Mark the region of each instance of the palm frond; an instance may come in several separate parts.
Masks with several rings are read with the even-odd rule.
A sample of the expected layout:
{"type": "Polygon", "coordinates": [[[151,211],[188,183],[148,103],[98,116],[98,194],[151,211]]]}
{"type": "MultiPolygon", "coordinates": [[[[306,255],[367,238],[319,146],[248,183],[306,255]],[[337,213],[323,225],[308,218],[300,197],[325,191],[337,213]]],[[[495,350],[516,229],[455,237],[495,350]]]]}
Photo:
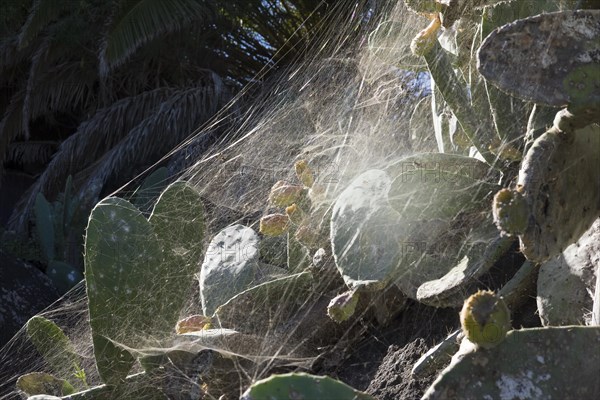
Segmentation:
{"type": "Polygon", "coordinates": [[[21,89],[13,94],[9,104],[4,113],[0,122],[0,164],[3,164],[8,146],[22,131],[22,112],[25,95],[25,90],[21,89]]]}
{"type": "MultiPolygon", "coordinates": [[[[22,231],[31,213],[37,193],[41,192],[50,197],[61,190],[68,175],[73,174],[91,164],[119,142],[125,135],[141,122],[157,111],[160,105],[177,91],[171,88],[161,88],[120,100],[108,107],[100,110],[78,127],[77,131],[62,143],[54,156],[42,174],[27,193],[17,205],[8,223],[10,229],[22,231]]],[[[4,154],[1,140],[5,137],[0,134],[0,154],[4,154]]],[[[19,124],[22,119],[18,118],[19,124]]]]}
{"type": "Polygon", "coordinates": [[[23,49],[28,46],[31,42],[51,22],[57,19],[64,9],[67,2],[59,0],[36,0],[33,4],[32,8],[25,22],[22,27],[18,37],[18,48],[23,49]]]}
{"type": "Polygon", "coordinates": [[[58,146],[58,142],[54,141],[27,141],[25,142],[14,142],[9,145],[6,157],[6,162],[9,162],[20,165],[27,164],[44,164],[48,162],[58,146]]]}
{"type": "Polygon", "coordinates": [[[142,45],[161,34],[178,30],[192,21],[201,21],[208,18],[210,10],[206,3],[198,0],[139,0],[135,1],[128,1],[121,11],[116,13],[115,19],[111,22],[111,28],[102,43],[100,54],[100,74],[105,77],[111,69],[121,64],[142,45]]]}

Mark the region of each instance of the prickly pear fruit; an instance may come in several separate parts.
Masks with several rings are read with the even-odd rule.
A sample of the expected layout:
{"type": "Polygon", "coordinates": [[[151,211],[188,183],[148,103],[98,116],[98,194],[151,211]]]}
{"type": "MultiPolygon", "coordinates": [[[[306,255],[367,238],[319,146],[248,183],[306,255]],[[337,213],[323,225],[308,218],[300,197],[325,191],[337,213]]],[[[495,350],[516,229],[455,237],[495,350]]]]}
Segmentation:
{"type": "Polygon", "coordinates": [[[497,345],[505,338],[506,334],[511,328],[510,312],[507,307],[502,298],[490,291],[480,291],[467,298],[461,311],[460,316],[461,324],[464,334],[470,341],[483,348],[489,349],[497,345]]]}
{"type": "Polygon", "coordinates": [[[295,163],[295,171],[298,178],[301,183],[306,187],[311,188],[314,183],[314,177],[313,173],[306,160],[300,160],[295,163]]]}
{"type": "Polygon", "coordinates": [[[299,204],[303,200],[306,195],[306,190],[303,186],[299,185],[293,185],[288,183],[284,181],[279,181],[274,184],[271,190],[269,196],[269,200],[273,205],[282,207],[286,207],[291,205],[295,203],[299,204]]]}
{"type": "Polygon", "coordinates": [[[299,225],[303,220],[305,216],[304,212],[294,203],[285,209],[286,214],[291,222],[296,225],[299,225]]]}
{"type": "Polygon", "coordinates": [[[284,214],[271,214],[264,216],[260,219],[259,228],[259,232],[267,236],[278,236],[284,234],[289,228],[290,220],[288,216],[284,214]]]}
{"type": "Polygon", "coordinates": [[[304,373],[290,373],[288,374],[274,375],[270,377],[256,382],[241,396],[240,400],[262,400],[266,399],[273,400],[306,399],[326,399],[349,400],[375,400],[372,396],[358,391],[341,382],[326,376],[316,376],[304,373]]]}
{"type": "Polygon", "coordinates": [[[180,334],[208,329],[210,328],[211,322],[211,318],[201,315],[192,315],[178,321],[175,329],[177,334],[180,334]]]}
{"type": "Polygon", "coordinates": [[[354,289],[352,289],[341,294],[333,298],[330,302],[327,308],[327,313],[330,318],[334,321],[339,323],[343,322],[347,320],[354,314],[360,295],[358,291],[354,289]]]}
{"type": "Polygon", "coordinates": [[[524,233],[529,221],[529,210],[526,202],[519,192],[506,189],[502,189],[494,196],[493,205],[493,215],[494,221],[503,234],[510,235],[516,235],[524,233]]]}
{"type": "Polygon", "coordinates": [[[431,51],[437,41],[437,34],[441,27],[441,22],[440,18],[436,16],[425,29],[418,33],[412,41],[410,47],[413,54],[419,56],[423,56],[431,51]]]}

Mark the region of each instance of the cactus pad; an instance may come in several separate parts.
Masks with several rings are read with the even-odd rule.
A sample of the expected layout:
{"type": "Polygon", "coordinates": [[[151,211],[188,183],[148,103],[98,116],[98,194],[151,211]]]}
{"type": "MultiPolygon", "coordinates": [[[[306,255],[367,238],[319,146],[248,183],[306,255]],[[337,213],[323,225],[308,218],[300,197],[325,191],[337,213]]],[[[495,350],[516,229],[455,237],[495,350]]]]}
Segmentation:
{"type": "Polygon", "coordinates": [[[527,202],[529,213],[526,230],[519,236],[521,243],[521,250],[528,259],[537,262],[541,262],[560,253],[569,245],[575,242],[592,224],[600,214],[600,183],[598,179],[598,167],[600,163],[600,126],[592,124],[580,130],[567,134],[551,129],[535,141],[522,163],[517,186],[517,190],[527,202]]]}
{"type": "Polygon", "coordinates": [[[203,310],[203,314],[209,316],[221,305],[237,294],[250,287],[259,283],[257,280],[259,272],[259,237],[253,229],[238,224],[225,228],[213,238],[206,252],[199,276],[200,292],[203,310]]]}
{"type": "Polygon", "coordinates": [[[390,208],[387,202],[387,196],[391,183],[389,176],[382,170],[369,170],[357,177],[340,195],[334,205],[331,220],[331,237],[333,254],[338,268],[347,285],[352,288],[358,286],[365,288],[371,286],[375,289],[382,289],[389,283],[396,273],[401,257],[401,235],[403,227],[398,223],[400,215],[390,208]]]}
{"type": "Polygon", "coordinates": [[[241,396],[240,400],[262,400],[266,399],[275,400],[282,400],[295,399],[299,400],[320,399],[361,400],[375,400],[372,396],[358,391],[341,382],[326,376],[316,376],[303,373],[288,373],[290,374],[275,375],[259,381],[255,383],[241,396]]]}
{"type": "Polygon", "coordinates": [[[167,318],[156,318],[161,312],[163,301],[171,300],[156,296],[155,292],[162,292],[162,247],[146,218],[132,205],[123,199],[112,197],[100,201],[92,211],[87,228],[85,248],[85,274],[95,358],[100,375],[105,382],[116,382],[124,378],[135,359],[119,349],[115,342],[121,342],[132,347],[139,345],[142,338],[161,336],[171,332],[174,324],[167,318]]]}
{"type": "Polygon", "coordinates": [[[460,398],[477,399],[563,399],[567,393],[569,398],[596,398],[600,390],[597,378],[600,374],[600,352],[591,350],[600,347],[600,327],[569,326],[558,328],[542,328],[515,330],[508,333],[504,341],[494,348],[474,351],[464,354],[443,371],[423,396],[423,400],[460,398]]]}
{"type": "Polygon", "coordinates": [[[567,247],[562,254],[557,255],[541,265],[537,283],[537,301],[540,318],[544,326],[573,325],[580,325],[588,323],[593,303],[592,295],[595,289],[596,277],[596,270],[600,262],[600,219],[597,219],[590,229],[575,243],[567,247]]]}
{"type": "Polygon", "coordinates": [[[539,104],[560,107],[575,103],[579,105],[588,104],[597,106],[600,101],[600,77],[597,66],[600,61],[600,10],[578,10],[551,13],[538,15],[508,24],[493,32],[483,41],[478,54],[478,69],[485,78],[502,90],[514,96],[539,104]]]}
{"type": "Polygon", "coordinates": [[[511,319],[509,310],[502,298],[490,291],[479,291],[465,300],[460,316],[461,324],[463,332],[466,338],[480,347],[488,349],[497,346],[505,337],[511,326],[511,319]]]}
{"type": "Polygon", "coordinates": [[[51,321],[41,316],[34,316],[26,324],[27,335],[38,351],[58,378],[71,378],[81,363],[81,358],[75,351],[74,346],[70,340],[64,333],[61,328],[51,321]]]}

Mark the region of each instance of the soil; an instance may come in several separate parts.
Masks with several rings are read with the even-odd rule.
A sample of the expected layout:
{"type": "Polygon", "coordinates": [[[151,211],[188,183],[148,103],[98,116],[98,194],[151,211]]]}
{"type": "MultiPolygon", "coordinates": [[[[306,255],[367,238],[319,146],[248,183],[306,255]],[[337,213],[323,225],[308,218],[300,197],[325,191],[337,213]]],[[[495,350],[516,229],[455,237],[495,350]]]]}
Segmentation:
{"type": "Polygon", "coordinates": [[[316,367],[314,373],[332,376],[360,390],[367,392],[380,400],[419,399],[436,376],[432,375],[417,380],[410,374],[414,363],[431,347],[442,340],[459,326],[458,311],[453,309],[436,309],[410,301],[405,310],[384,329],[369,327],[359,342],[347,349],[346,357],[337,365],[332,365],[325,362],[323,368],[316,367]]]}
{"type": "MultiPolygon", "coordinates": [[[[425,306],[416,302],[409,302],[406,309],[384,329],[369,327],[358,343],[346,349],[347,352],[341,361],[335,365],[324,361],[320,367],[316,366],[313,373],[332,376],[381,400],[408,400],[419,399],[433,382],[440,371],[436,371],[417,380],[411,373],[413,366],[420,356],[445,338],[460,326],[459,317],[459,310],[450,308],[440,309],[425,306]]],[[[513,328],[540,326],[540,321],[536,313],[535,297],[531,297],[513,315],[513,328]]]]}

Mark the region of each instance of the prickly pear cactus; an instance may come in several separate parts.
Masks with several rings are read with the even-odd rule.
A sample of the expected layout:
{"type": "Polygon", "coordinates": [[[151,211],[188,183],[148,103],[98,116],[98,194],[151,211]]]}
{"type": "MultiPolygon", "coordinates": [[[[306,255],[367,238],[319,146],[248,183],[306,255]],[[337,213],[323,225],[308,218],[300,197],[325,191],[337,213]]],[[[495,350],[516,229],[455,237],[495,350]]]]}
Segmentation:
{"type": "Polygon", "coordinates": [[[358,391],[341,382],[326,376],[316,376],[303,373],[288,373],[290,374],[274,375],[270,377],[256,382],[241,396],[240,400],[261,400],[265,399],[278,400],[299,399],[297,400],[320,399],[361,400],[375,400],[372,396],[358,391]]]}
{"type": "Polygon", "coordinates": [[[41,316],[34,316],[26,324],[27,335],[38,351],[50,367],[58,379],[68,379],[74,382],[73,376],[80,367],[81,363],[81,358],[76,352],[74,346],[70,340],[58,326],[53,322],[41,316]]]}
{"type": "Polygon", "coordinates": [[[199,275],[200,293],[204,315],[211,316],[217,308],[239,293],[268,279],[274,267],[259,263],[259,237],[253,229],[239,224],[225,228],[214,237],[208,247],[199,275]]]}
{"type": "Polygon", "coordinates": [[[331,234],[332,248],[336,264],[347,285],[351,288],[360,287],[364,289],[371,287],[375,290],[382,289],[394,279],[402,254],[401,239],[404,227],[398,223],[400,215],[389,206],[387,200],[387,195],[391,185],[391,180],[385,172],[380,170],[369,170],[357,177],[340,195],[334,205],[331,220],[331,234]]]}
{"type": "Polygon", "coordinates": [[[510,234],[518,234],[521,242],[521,250],[528,259],[537,262],[542,262],[560,253],[569,245],[575,242],[591,225],[600,214],[600,183],[597,178],[598,168],[600,164],[600,126],[593,124],[572,133],[564,133],[552,128],[535,141],[522,163],[516,190],[512,191],[509,196],[499,193],[494,202],[495,218],[500,229],[510,234]],[[507,196],[516,200],[506,202],[507,196]],[[511,232],[511,227],[519,228],[511,232]],[[522,220],[525,215],[527,220],[522,220]]]}
{"type": "Polygon", "coordinates": [[[391,182],[388,197],[391,206],[406,219],[413,220],[433,219],[437,218],[452,219],[460,212],[480,211],[484,209],[481,203],[491,199],[491,195],[496,192],[498,186],[487,178],[489,166],[475,158],[446,154],[433,154],[414,155],[403,159],[385,169],[395,178],[391,182]]]}
{"type": "Polygon", "coordinates": [[[472,158],[442,154],[424,154],[406,158],[390,166],[386,171],[370,170],[361,175],[342,192],[334,205],[331,223],[332,248],[337,266],[347,285],[352,289],[359,287],[361,291],[378,290],[395,283],[404,294],[421,302],[439,307],[460,306],[465,294],[475,289],[475,279],[488,271],[510,246],[512,240],[500,237],[485,211],[486,201],[498,187],[488,180],[488,165],[472,158]]]}
{"type": "Polygon", "coordinates": [[[71,384],[64,379],[60,379],[46,373],[34,372],[19,377],[16,384],[17,388],[29,396],[40,395],[63,396],[72,394],[76,391],[71,384]]]}
{"type": "Polygon", "coordinates": [[[593,309],[593,295],[597,278],[596,273],[597,268],[600,264],[600,219],[597,219],[587,232],[575,243],[569,246],[560,254],[543,263],[540,268],[537,284],[537,300],[539,315],[544,326],[575,325],[590,324],[591,315],[589,311],[593,309]]]}
{"type": "Polygon", "coordinates": [[[54,285],[60,293],[65,293],[83,279],[81,272],[66,262],[54,260],[47,265],[46,273],[54,285]]]}
{"type": "Polygon", "coordinates": [[[577,10],[542,14],[510,23],[491,33],[483,42],[478,52],[479,70],[486,80],[512,95],[540,104],[559,107],[570,105],[598,107],[600,100],[600,73],[597,66],[600,60],[600,10],[577,10]]]}
{"type": "Polygon", "coordinates": [[[445,369],[423,396],[424,400],[461,398],[476,399],[492,398],[497,399],[555,399],[565,398],[566,393],[571,398],[597,398],[600,393],[600,384],[597,379],[600,374],[600,352],[589,350],[600,346],[600,327],[569,326],[557,328],[541,328],[514,330],[508,333],[504,341],[492,349],[481,349],[464,353],[454,359],[450,366],[445,369]]]}
{"type": "Polygon", "coordinates": [[[167,316],[161,315],[161,309],[170,299],[157,296],[155,292],[161,293],[164,283],[162,277],[165,272],[162,268],[162,246],[145,217],[130,203],[122,199],[112,197],[100,201],[92,211],[87,228],[85,247],[86,282],[95,358],[99,373],[104,382],[118,382],[126,376],[135,359],[125,351],[120,350],[116,343],[122,343],[131,347],[139,346],[141,338],[160,337],[171,331],[174,325],[167,316]]]}
{"type": "Polygon", "coordinates": [[[312,284],[312,278],[310,272],[302,272],[292,275],[279,277],[256,285],[237,293],[217,308],[215,312],[215,321],[219,321],[223,328],[230,328],[246,332],[252,332],[258,334],[268,334],[277,323],[283,323],[297,311],[310,295],[312,284]]]}

